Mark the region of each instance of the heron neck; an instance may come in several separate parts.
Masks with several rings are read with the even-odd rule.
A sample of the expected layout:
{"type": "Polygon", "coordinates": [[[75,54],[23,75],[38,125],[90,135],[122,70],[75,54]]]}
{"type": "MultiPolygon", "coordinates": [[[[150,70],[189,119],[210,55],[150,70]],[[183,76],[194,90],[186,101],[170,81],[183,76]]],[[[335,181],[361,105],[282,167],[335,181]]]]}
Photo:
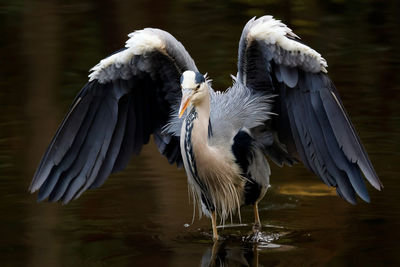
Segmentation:
{"type": "Polygon", "coordinates": [[[197,139],[196,140],[196,144],[198,141],[198,144],[208,145],[209,128],[210,118],[210,95],[208,90],[207,93],[200,103],[197,103],[194,107],[196,111],[197,115],[197,117],[195,121],[194,120],[193,134],[193,138],[197,139]]]}

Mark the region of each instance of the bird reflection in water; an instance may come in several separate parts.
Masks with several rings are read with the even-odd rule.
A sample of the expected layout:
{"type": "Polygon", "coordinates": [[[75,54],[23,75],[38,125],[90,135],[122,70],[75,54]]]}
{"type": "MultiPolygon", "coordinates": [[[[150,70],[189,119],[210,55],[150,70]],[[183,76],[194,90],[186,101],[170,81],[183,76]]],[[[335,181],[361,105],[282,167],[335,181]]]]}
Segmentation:
{"type": "Polygon", "coordinates": [[[202,257],[200,266],[204,267],[209,266],[258,266],[258,243],[245,242],[237,243],[229,243],[225,241],[217,241],[219,242],[214,242],[214,244],[206,250],[202,257]]]}
{"type": "MultiPolygon", "coordinates": [[[[276,244],[272,242],[287,234],[287,232],[275,232],[278,230],[283,230],[279,227],[273,226],[270,230],[275,233],[267,234],[261,231],[258,231],[245,236],[237,236],[234,234],[227,236],[222,240],[215,241],[212,246],[208,247],[201,258],[200,266],[259,266],[259,250],[272,250],[291,249],[291,246],[276,244]]],[[[231,225],[227,228],[242,226],[248,226],[246,225],[231,225]]],[[[272,226],[267,226],[265,227],[269,228],[272,226]]]]}

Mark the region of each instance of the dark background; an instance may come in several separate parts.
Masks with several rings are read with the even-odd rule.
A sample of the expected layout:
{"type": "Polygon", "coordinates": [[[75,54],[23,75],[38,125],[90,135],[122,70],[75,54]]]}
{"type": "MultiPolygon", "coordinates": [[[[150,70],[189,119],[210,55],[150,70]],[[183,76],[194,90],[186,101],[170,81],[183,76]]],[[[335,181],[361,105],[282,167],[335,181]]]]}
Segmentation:
{"type": "MultiPolygon", "coordinates": [[[[61,1],[1,0],[0,7],[0,265],[5,266],[197,266],[207,261],[212,244],[210,222],[206,217],[185,228],[183,224],[192,222],[192,205],[189,201],[185,173],[168,164],[152,144],[146,146],[139,158],[135,156],[125,172],[114,175],[98,190],[86,192],[81,198],[66,206],[60,204],[36,203],[36,196],[28,193],[27,189],[39,161],[74,97],[87,80],[88,70],[104,57],[123,46],[129,32],[146,27],[157,27],[168,31],[183,43],[202,73],[208,72],[215,89],[225,90],[231,83],[230,74],[236,74],[237,47],[242,28],[251,17],[270,14],[282,20],[300,36],[304,42],[320,52],[328,62],[330,76],[336,85],[351,118],[385,187],[382,193],[369,186],[372,204],[363,203],[353,206],[344,201],[302,166],[280,168],[272,164],[271,188],[260,205],[264,235],[277,237],[272,243],[281,245],[274,249],[263,243],[257,247],[239,240],[250,231],[252,225],[221,228],[220,233],[228,239],[220,249],[219,262],[231,265],[315,265],[350,266],[357,265],[378,266],[399,264],[400,183],[399,179],[400,119],[399,103],[400,95],[399,76],[400,50],[400,1],[360,0],[356,1],[272,0],[198,1],[194,0],[156,1],[61,1]]],[[[242,208],[242,222],[253,222],[252,208],[242,208]]]]}

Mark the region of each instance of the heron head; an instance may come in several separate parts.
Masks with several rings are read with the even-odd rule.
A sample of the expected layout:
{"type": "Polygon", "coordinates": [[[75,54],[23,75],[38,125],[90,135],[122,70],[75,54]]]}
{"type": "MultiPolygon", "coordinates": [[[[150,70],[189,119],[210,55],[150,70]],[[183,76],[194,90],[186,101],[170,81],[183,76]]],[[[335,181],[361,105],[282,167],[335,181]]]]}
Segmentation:
{"type": "Polygon", "coordinates": [[[180,107],[179,112],[179,118],[181,118],[187,108],[192,105],[196,106],[198,104],[204,99],[208,92],[207,84],[204,75],[198,72],[190,71],[190,70],[184,72],[181,76],[180,81],[182,92],[182,98],[180,107]]]}

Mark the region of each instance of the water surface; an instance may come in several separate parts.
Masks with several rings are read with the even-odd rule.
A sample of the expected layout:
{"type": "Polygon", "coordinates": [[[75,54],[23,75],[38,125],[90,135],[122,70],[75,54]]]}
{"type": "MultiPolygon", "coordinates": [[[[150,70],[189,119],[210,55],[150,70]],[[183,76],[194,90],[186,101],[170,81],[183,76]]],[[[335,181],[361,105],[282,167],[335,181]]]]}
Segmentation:
{"type": "Polygon", "coordinates": [[[2,266],[204,266],[211,264],[233,266],[306,265],[361,265],[378,266],[399,264],[400,183],[398,179],[400,172],[400,117],[399,104],[400,22],[398,1],[254,1],[168,1],[64,1],[62,5],[52,1],[6,1],[0,4],[0,181],[0,262],[2,266]],[[353,206],[344,201],[302,166],[280,168],[272,164],[271,188],[260,205],[264,241],[255,244],[248,239],[253,216],[251,207],[242,208],[242,225],[237,218],[219,232],[226,240],[215,245],[211,241],[210,221],[205,218],[192,222],[192,205],[188,200],[186,177],[184,171],[168,164],[152,143],[145,147],[140,156],[134,157],[125,171],[111,176],[101,189],[86,192],[82,197],[66,206],[52,203],[36,203],[36,196],[28,194],[27,189],[39,161],[75,95],[87,80],[87,71],[105,56],[122,47],[128,32],[150,26],[166,29],[182,42],[195,60],[201,72],[208,72],[216,89],[225,89],[232,83],[229,74],[236,73],[237,44],[243,27],[250,17],[271,14],[287,23],[303,40],[321,53],[328,60],[330,76],[338,88],[350,116],[385,187],[382,193],[369,186],[371,204],[363,203],[353,206]]]}

